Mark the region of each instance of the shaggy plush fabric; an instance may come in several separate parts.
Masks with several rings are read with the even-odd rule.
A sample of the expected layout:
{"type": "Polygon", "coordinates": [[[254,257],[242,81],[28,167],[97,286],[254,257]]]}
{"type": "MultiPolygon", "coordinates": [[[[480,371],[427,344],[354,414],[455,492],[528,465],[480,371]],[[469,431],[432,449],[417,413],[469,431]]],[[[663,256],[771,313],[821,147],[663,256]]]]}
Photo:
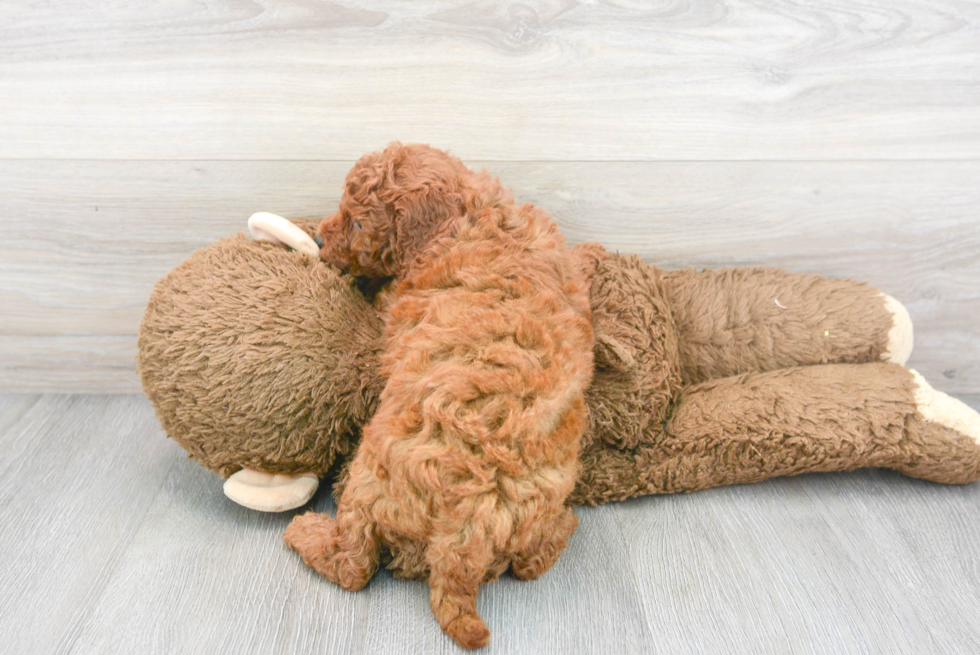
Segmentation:
{"type": "Polygon", "coordinates": [[[323,221],[321,259],[367,277],[394,277],[394,300],[386,314],[386,339],[382,375],[387,379],[376,415],[365,429],[334,519],[313,513],[294,518],[284,538],[318,572],[349,590],[359,590],[377,570],[383,548],[425,558],[432,610],[444,631],[464,648],[486,645],[490,633],[476,610],[478,587],[509,568],[519,579],[534,579],[552,567],[578,522],[565,500],[577,480],[579,448],[587,414],[584,395],[593,371],[593,347],[588,294],[580,269],[551,218],[531,205],[514,205],[495,179],[470,172],[456,159],[427,147],[395,145],[360,160],[349,175],[339,214],[323,221]]]}
{"type": "MultiPolygon", "coordinates": [[[[879,292],[857,283],[757,269],[728,272],[663,271],[632,256],[609,255],[592,243],[572,248],[581,257],[580,270],[591,277],[590,298],[595,339],[595,374],[586,394],[589,416],[580,453],[580,476],[567,504],[597,504],[645,494],[683,492],[798,473],[883,467],[939,483],[970,483],[980,478],[979,440],[923,415],[916,398],[922,392],[911,372],[898,364],[878,363],[892,319],[879,292]],[[766,321],[745,313],[738,343],[733,342],[725,305],[716,312],[689,310],[720,281],[726,293],[769,315],[766,321]],[[798,365],[775,370],[771,351],[787,330],[778,321],[788,313],[823,317],[808,330],[809,339],[779,342],[780,357],[798,365]],[[699,343],[728,341],[741,357],[717,366],[710,359],[683,364],[681,353],[699,343]],[[771,289],[781,277],[802,290],[784,310],[759,289],[771,289]],[[700,380],[709,371],[742,373],[685,387],[683,379],[700,380]],[[809,340],[825,337],[818,351],[809,340]],[[829,308],[821,304],[835,294],[838,298],[829,308]],[[867,319],[852,318],[864,306],[867,319]],[[667,285],[680,275],[690,282],[667,285]],[[755,275],[769,280],[755,286],[755,275]]],[[[323,477],[335,464],[349,465],[361,430],[376,410],[381,388],[382,320],[349,280],[323,263],[277,245],[249,241],[239,235],[198,251],[157,284],[140,329],[139,364],[144,386],[167,433],[203,465],[225,477],[243,467],[270,472],[313,472],[323,477]]],[[[429,569],[423,552],[403,545],[397,552],[385,550],[380,557],[398,577],[425,577],[429,569]]],[[[338,495],[345,488],[345,470],[333,486],[338,495]]],[[[296,221],[310,235],[317,227],[312,221],[296,221]]]]}
{"type": "Polygon", "coordinates": [[[892,325],[892,317],[882,309],[883,298],[877,289],[845,280],[835,280],[813,275],[788,273],[779,269],[743,268],[698,272],[691,269],[663,273],[662,283],[677,329],[685,338],[679,342],[679,357],[685,385],[752,371],[764,371],[795,366],[802,362],[823,363],[852,363],[878,361],[886,347],[884,336],[892,325]]]}
{"type": "MultiPolygon", "coordinates": [[[[676,382],[682,375],[696,380],[698,366],[682,367],[673,355],[683,343],[725,326],[706,313],[699,324],[693,312],[675,328],[674,317],[693,301],[663,283],[671,275],[700,276],[717,281],[718,272],[664,271],[627,255],[610,255],[595,264],[595,245],[573,247],[573,252],[589,251],[596,371],[586,396],[590,414],[580,454],[581,474],[568,503],[596,504],[643,494],[688,491],[780,475],[881,466],[940,483],[968,483],[980,478],[980,448],[971,438],[924,419],[916,409],[911,372],[896,364],[873,364],[884,343],[890,319],[877,292],[862,284],[816,277],[808,289],[819,296],[823,284],[868,306],[872,320],[855,322],[848,318],[857,301],[837,303],[835,311],[820,310],[829,324],[845,327],[831,332],[832,354],[814,360],[789,352],[800,365],[858,361],[855,366],[828,366],[829,372],[851,379],[848,394],[833,382],[822,388],[806,379],[816,374],[811,365],[766,372],[753,369],[763,357],[748,350],[745,360],[727,364],[729,370],[756,371],[740,381],[686,388],[676,382]],[[745,379],[773,374],[779,383],[765,410],[740,411],[737,422],[727,414],[751,405],[746,394],[735,394],[693,423],[680,419],[702,404],[692,402],[699,388],[712,395],[745,389],[745,379]],[[866,397],[878,403],[877,419],[850,423],[861,438],[837,439],[839,416],[871,407],[851,399],[866,397]],[[792,402],[798,411],[795,430],[774,430],[768,410],[792,402]],[[881,455],[880,448],[895,442],[899,424],[903,426],[904,446],[881,455]],[[739,428],[731,432],[718,426],[733,423],[739,428]]],[[[323,477],[336,463],[349,463],[362,427],[374,413],[383,384],[380,372],[383,322],[350,281],[323,264],[278,246],[237,236],[196,252],[156,285],[141,326],[138,359],[144,387],[165,430],[201,464],[224,477],[244,467],[271,472],[312,472],[323,477]],[[294,324],[315,321],[313,328],[296,332],[294,324]],[[282,321],[300,307],[297,321],[282,321]]],[[[753,320],[760,341],[765,342],[773,324],[753,320]]],[[[411,577],[419,574],[407,561],[395,561],[393,567],[411,577]]],[[[311,221],[296,221],[311,235],[317,226],[311,221]]],[[[798,303],[806,307],[817,300],[804,294],[798,303]]],[[[344,486],[340,475],[334,492],[344,486]]],[[[735,294],[755,293],[748,287],[735,294]]]]}
{"type": "MultiPolygon", "coordinates": [[[[847,329],[831,331],[832,355],[814,360],[789,352],[803,365],[837,362],[868,362],[832,371],[849,377],[863,395],[844,394],[831,384],[818,402],[807,399],[817,388],[804,381],[813,366],[776,370],[778,396],[790,399],[815,430],[796,430],[790,439],[758,411],[741,413],[735,433],[709,427],[729,421],[726,411],[701,417],[700,430],[713,437],[701,440],[696,465],[682,454],[693,450],[672,409],[688,402],[692,392],[676,382],[683,375],[696,380],[698,366],[682,367],[672,354],[719,322],[709,314],[673,327],[674,317],[694,300],[664,288],[665,277],[679,274],[717,280],[717,272],[664,271],[627,255],[609,255],[596,266],[594,245],[575,246],[573,253],[589,248],[596,371],[586,395],[590,418],[583,437],[581,475],[568,502],[596,504],[642,494],[688,491],[775,475],[881,466],[940,483],[962,483],[980,479],[980,448],[968,437],[923,419],[915,409],[911,373],[896,364],[873,364],[884,343],[890,318],[878,293],[862,284],[816,277],[810,293],[826,284],[848,297],[863,300],[873,319],[857,323],[848,318],[855,301],[839,303],[824,320],[847,329]],[[846,447],[850,441],[833,439],[844,449],[826,448],[819,435],[835,434],[840,413],[865,408],[850,397],[893,398],[881,404],[890,419],[855,423],[863,430],[859,448],[846,447]],[[744,457],[731,460],[726,453],[739,447],[778,467],[746,466],[744,457]],[[881,457],[878,447],[894,441],[894,425],[904,425],[905,447],[881,457]],[[760,436],[752,443],[733,438],[736,434],[760,436]],[[699,475],[669,473],[697,469],[699,475]],[[812,453],[803,458],[794,447],[812,453]],[[816,410],[829,407],[830,416],[816,410]]],[[[380,372],[382,320],[349,280],[327,266],[279,246],[238,237],[222,240],[192,255],[156,285],[141,326],[138,361],[144,387],[165,430],[201,464],[224,477],[244,467],[275,473],[312,472],[323,477],[336,463],[349,463],[363,427],[374,413],[383,384],[380,372]],[[296,331],[295,324],[309,324],[312,328],[296,331]]],[[[726,365],[748,373],[763,358],[749,350],[744,360],[726,365]]],[[[754,320],[762,342],[773,325],[754,320]]],[[[733,384],[706,388],[735,391],[745,383],[733,384]]],[[[311,235],[316,223],[296,221],[311,235]]],[[[799,301],[804,307],[816,301],[806,294],[799,301]]],[[[733,395],[728,412],[743,403],[733,395]]],[[[731,293],[755,293],[751,285],[731,293]]],[[[342,475],[334,490],[343,490],[342,475]]]]}
{"type": "Polygon", "coordinates": [[[323,477],[338,458],[353,454],[363,426],[375,411],[383,384],[379,375],[382,321],[353,286],[318,260],[266,242],[253,242],[240,235],[198,251],[156,284],[144,314],[138,342],[138,367],[146,393],[154,403],[162,428],[201,464],[225,477],[244,467],[274,473],[311,472],[323,477]]]}
{"type": "MultiPolygon", "coordinates": [[[[380,284],[355,285],[322,262],[281,246],[235,237],[197,252],[156,286],[140,330],[139,363],[143,383],[166,431],[202,464],[224,476],[244,468],[263,473],[326,473],[341,466],[334,493],[368,479],[374,484],[415,465],[414,482],[385,492],[399,497],[361,525],[372,553],[354,552],[355,566],[329,560],[339,532],[333,519],[312,514],[299,518],[287,538],[319,570],[354,589],[380,560],[402,577],[431,577],[433,527],[465,534],[451,521],[436,521],[421,500],[436,485],[467,488],[443,506],[464,506],[463,516],[479,515],[483,531],[472,541],[439,544],[455,571],[483,570],[488,580],[510,565],[527,577],[550,566],[575,522],[558,500],[569,488],[567,472],[575,469],[573,439],[555,441],[570,446],[557,457],[558,480],[521,486],[517,463],[488,437],[502,429],[516,406],[485,399],[481,382],[451,373],[460,402],[433,403],[425,409],[439,415],[428,430],[422,412],[380,411],[382,320],[360,291],[374,292],[380,284]],[[549,493],[550,535],[513,519],[523,494],[549,493]],[[455,449],[462,457],[439,455],[432,475],[385,434],[415,438],[425,432],[420,448],[455,449]],[[366,439],[362,464],[351,467],[361,428],[373,417],[387,428],[377,439],[366,439]],[[479,485],[493,477],[480,463],[500,470],[515,484],[493,490],[479,485]],[[513,504],[503,515],[486,509],[478,497],[513,504]],[[460,437],[479,434],[479,442],[460,437]]],[[[935,389],[899,363],[907,356],[911,326],[899,303],[862,284],[766,269],[666,272],[630,256],[610,255],[594,243],[572,248],[576,259],[558,266],[569,279],[587,279],[594,337],[594,376],[584,395],[589,412],[578,454],[580,475],[564,504],[601,503],[637,495],[686,491],[808,472],[884,467],[940,483],[970,483],[980,478],[980,414],[935,389]]],[[[383,257],[376,274],[397,274],[401,265],[421,275],[404,288],[411,304],[391,308],[403,327],[434,324],[436,337],[452,325],[482,326],[476,315],[524,293],[461,256],[429,271],[406,243],[389,249],[355,235],[351,246],[383,257]],[[431,298],[454,288],[488,295],[488,306],[468,305],[440,313],[431,298]]],[[[480,645],[488,631],[472,610],[476,578],[446,575],[450,589],[433,587],[434,608],[462,644],[480,645]]],[[[400,350],[396,339],[386,375],[402,376],[407,390],[434,370],[414,346],[400,350]]],[[[517,352],[545,353],[550,328],[511,332],[517,352]]],[[[345,235],[365,232],[357,206],[347,205],[345,235]]],[[[574,404],[564,428],[577,433],[582,408],[574,404]]],[[[427,349],[448,353],[450,344],[428,336],[427,349]]],[[[534,470],[539,476],[551,463],[544,448],[534,470]]],[[[456,186],[437,186],[443,193],[471,199],[456,186]]],[[[533,383],[550,392],[556,380],[545,375],[533,383]]],[[[465,354],[467,330],[460,330],[460,346],[449,359],[465,354]]],[[[496,216],[496,227],[516,227],[508,216],[496,216]]],[[[364,198],[365,175],[349,195],[364,198]]],[[[308,235],[316,228],[309,220],[298,222],[308,235]]],[[[396,200],[373,205],[375,209],[399,206],[396,200]]],[[[588,313],[581,299],[575,317],[588,313]]]]}
{"type": "Polygon", "coordinates": [[[863,364],[819,365],[743,374],[686,387],[679,395],[669,419],[646,434],[639,446],[630,449],[596,448],[583,450],[583,474],[571,501],[591,504],[623,499],[637,495],[694,491],[723,485],[756,482],[776,476],[821,471],[838,471],[869,467],[891,468],[914,477],[952,484],[972,482],[980,478],[980,443],[939,423],[925,421],[916,407],[912,372],[892,362],[863,364]]]}

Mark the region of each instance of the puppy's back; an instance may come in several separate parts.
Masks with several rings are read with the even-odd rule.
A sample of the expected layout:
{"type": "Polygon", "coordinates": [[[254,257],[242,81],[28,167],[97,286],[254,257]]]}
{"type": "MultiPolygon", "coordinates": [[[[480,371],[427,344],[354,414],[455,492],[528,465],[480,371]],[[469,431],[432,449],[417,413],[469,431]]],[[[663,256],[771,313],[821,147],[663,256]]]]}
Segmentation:
{"type": "Polygon", "coordinates": [[[467,220],[452,236],[435,245],[416,269],[398,287],[398,299],[390,309],[384,371],[388,379],[382,405],[389,410],[389,430],[405,441],[387,464],[413,480],[412,486],[429,486],[443,494],[447,482],[510,496],[517,503],[526,496],[560,497],[559,504],[574,484],[579,440],[585,417],[584,392],[592,376],[592,340],[587,294],[563,239],[548,216],[530,206],[488,210],[467,220]]]}

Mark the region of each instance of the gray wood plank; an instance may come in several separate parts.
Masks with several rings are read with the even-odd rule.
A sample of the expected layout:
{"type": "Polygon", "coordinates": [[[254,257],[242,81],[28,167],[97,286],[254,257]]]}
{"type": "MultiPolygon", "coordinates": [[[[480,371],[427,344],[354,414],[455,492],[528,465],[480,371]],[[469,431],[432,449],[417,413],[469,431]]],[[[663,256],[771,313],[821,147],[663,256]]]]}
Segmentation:
{"type": "MultiPolygon", "coordinates": [[[[958,487],[932,485],[886,471],[796,477],[687,495],[642,498],[598,508],[579,508],[581,525],[554,569],[537,581],[525,584],[507,577],[484,587],[479,606],[494,633],[490,653],[866,653],[975,652],[980,644],[975,608],[980,600],[980,528],[974,518],[980,506],[980,484],[958,487]]],[[[429,611],[425,583],[399,581],[382,571],[363,592],[349,594],[313,574],[280,540],[291,513],[267,516],[234,505],[222,495],[220,478],[186,459],[157,429],[147,402],[141,397],[0,395],[0,555],[6,564],[0,572],[0,641],[9,652],[118,653],[234,652],[333,653],[459,652],[435,625],[429,611]]],[[[322,492],[312,506],[319,511],[335,511],[331,498],[322,492]]],[[[965,399],[980,408],[980,394],[965,399]]]]}
{"type": "MultiPolygon", "coordinates": [[[[571,241],[594,240],[668,268],[761,265],[867,280],[907,304],[917,328],[912,364],[939,388],[955,393],[980,390],[980,220],[980,162],[824,162],[562,163],[473,161],[473,167],[488,166],[523,199],[535,202],[553,212],[571,241]]],[[[292,216],[323,216],[335,206],[350,162],[194,162],[0,161],[0,219],[7,228],[0,256],[0,390],[111,392],[138,390],[134,367],[136,329],[153,283],[197,248],[243,229],[248,214],[261,209],[292,216]]]]}
{"type": "Polygon", "coordinates": [[[894,472],[884,472],[879,476],[831,477],[825,485],[806,485],[806,493],[814,498],[821,516],[838,524],[847,535],[855,534],[855,526],[860,526],[860,548],[873,553],[880,575],[889,577],[904,590],[914,615],[929,631],[933,652],[980,652],[980,625],[976,620],[980,599],[980,570],[977,565],[980,548],[980,525],[976,519],[980,505],[980,491],[976,484],[964,487],[947,487],[903,478],[894,472]]]}
{"type": "Polygon", "coordinates": [[[105,591],[91,606],[91,618],[75,643],[73,653],[159,653],[206,652],[265,653],[277,652],[328,653],[356,652],[363,633],[360,627],[371,594],[350,594],[328,584],[321,584],[283,544],[281,536],[290,518],[290,514],[263,514],[237,506],[223,496],[220,478],[187,459],[173,468],[105,591]]]}
{"type": "Polygon", "coordinates": [[[6,3],[0,37],[0,158],[196,159],[350,159],[391,139],[420,140],[453,147],[468,159],[573,160],[928,159],[975,158],[980,147],[979,6],[954,0],[873,0],[839,3],[704,1],[684,3],[577,3],[564,0],[530,0],[520,3],[418,1],[270,2],[161,3],[144,0],[109,9],[98,3],[6,3]]]}
{"type": "Polygon", "coordinates": [[[632,500],[615,506],[635,570],[646,572],[638,578],[647,615],[666,652],[813,653],[874,653],[975,652],[980,629],[975,620],[976,576],[974,564],[980,552],[976,522],[966,519],[980,508],[980,487],[941,487],[878,471],[842,474],[810,475],[681,496],[632,500]],[[928,535],[909,545],[906,534],[928,535]]]}
{"type": "MultiPolygon", "coordinates": [[[[521,582],[508,575],[481,588],[478,607],[492,634],[487,653],[576,653],[600,655],[611,653],[650,653],[657,636],[648,629],[637,592],[634,572],[627,564],[627,547],[618,530],[611,507],[577,508],[580,525],[554,567],[537,581],[521,582]]],[[[398,650],[417,653],[459,653],[460,649],[442,634],[430,611],[428,588],[423,582],[405,582],[386,575],[370,584],[378,589],[369,611],[363,652],[382,655],[398,650]]]]}
{"type": "MultiPolygon", "coordinates": [[[[220,479],[187,460],[175,467],[75,644],[74,654],[142,652],[328,653],[459,652],[457,648],[439,629],[428,607],[428,587],[422,582],[397,580],[382,570],[363,591],[351,595],[315,574],[282,544],[281,535],[293,514],[263,515],[235,506],[221,494],[220,479]]],[[[644,653],[651,638],[641,613],[632,574],[625,565],[625,546],[615,528],[611,508],[583,509],[583,525],[557,566],[539,581],[524,584],[508,577],[482,588],[480,609],[494,634],[488,652],[606,653],[610,647],[621,653],[644,653]],[[604,619],[604,612],[616,616],[615,622],[604,619]]],[[[314,505],[318,511],[336,511],[329,495],[321,493],[314,505]]]]}
{"type": "Polygon", "coordinates": [[[25,414],[38,402],[40,395],[24,394],[0,394],[0,438],[4,435],[20,422],[25,414]]]}
{"type": "Polygon", "coordinates": [[[33,393],[117,393],[130,394],[140,389],[140,382],[135,369],[136,338],[135,333],[123,335],[0,335],[0,392],[33,393]]]}
{"type": "Polygon", "coordinates": [[[0,638],[5,653],[44,653],[67,652],[85,622],[169,470],[182,453],[162,433],[146,400],[138,397],[0,396],[0,525],[0,558],[5,563],[0,569],[0,638]]]}

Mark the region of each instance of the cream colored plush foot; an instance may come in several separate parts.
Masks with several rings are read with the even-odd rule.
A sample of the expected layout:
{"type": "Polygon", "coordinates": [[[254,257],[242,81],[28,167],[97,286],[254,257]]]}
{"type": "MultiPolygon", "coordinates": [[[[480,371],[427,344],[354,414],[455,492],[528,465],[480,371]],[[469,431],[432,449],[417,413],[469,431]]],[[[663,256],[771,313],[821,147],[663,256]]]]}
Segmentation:
{"type": "Polygon", "coordinates": [[[903,365],[907,362],[911,354],[913,345],[913,328],[911,319],[905,307],[891,295],[881,294],[885,301],[885,308],[893,317],[893,327],[889,330],[887,347],[881,356],[883,360],[903,365]]]}
{"type": "Polygon", "coordinates": [[[277,243],[283,243],[296,250],[315,258],[319,256],[319,248],[309,235],[289,220],[277,215],[266,212],[259,212],[252,215],[248,220],[248,226],[253,239],[271,241],[277,243]]]}
{"type": "Polygon", "coordinates": [[[980,414],[961,401],[933,388],[918,372],[911,370],[917,386],[915,390],[915,399],[918,411],[927,421],[938,423],[972,438],[980,445],[980,414]]]}
{"type": "Polygon", "coordinates": [[[286,474],[271,474],[249,469],[243,469],[231,475],[225,482],[224,489],[226,496],[238,504],[255,510],[267,512],[280,512],[300,507],[310,500],[318,488],[319,478],[311,473],[294,475],[286,474]]]}

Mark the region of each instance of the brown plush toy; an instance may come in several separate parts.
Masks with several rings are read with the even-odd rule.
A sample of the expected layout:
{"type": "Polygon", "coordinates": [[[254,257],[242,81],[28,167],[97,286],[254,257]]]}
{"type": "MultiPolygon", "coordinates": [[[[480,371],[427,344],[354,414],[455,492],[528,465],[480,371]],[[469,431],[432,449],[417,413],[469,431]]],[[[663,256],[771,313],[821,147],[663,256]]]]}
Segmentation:
{"type": "MultiPolygon", "coordinates": [[[[929,386],[920,376],[902,366],[911,351],[911,322],[899,302],[864,284],[761,268],[708,271],[664,271],[629,255],[609,254],[593,243],[575,246],[590,277],[596,370],[588,395],[589,421],[581,451],[582,473],[569,503],[596,504],[646,494],[681,492],[807,472],[882,467],[941,483],[967,483],[980,479],[980,413],[929,386]]],[[[257,242],[240,235],[199,250],[155,286],[139,334],[139,370],[165,431],[204,466],[226,478],[225,491],[236,502],[261,511],[280,511],[301,506],[314,494],[320,478],[339,470],[355,452],[360,430],[373,415],[383,383],[378,373],[383,320],[350,280],[317,259],[311,220],[292,223],[269,214],[256,214],[249,223],[257,242]]],[[[425,563],[399,553],[388,565],[399,575],[421,576],[425,563]]]]}
{"type": "MultiPolygon", "coordinates": [[[[911,323],[900,303],[863,284],[767,269],[732,269],[709,272],[663,271],[632,256],[611,255],[594,243],[573,248],[590,285],[595,369],[586,397],[590,418],[580,448],[581,474],[568,504],[594,504],[646,494],[688,491],[803,472],[885,467],[937,482],[966,483],[980,478],[980,413],[932,388],[920,376],[902,366],[911,349],[911,323]]],[[[145,388],[166,431],[205,466],[227,478],[226,495],[244,505],[269,512],[294,508],[309,500],[323,475],[350,462],[362,428],[375,412],[381,391],[382,318],[352,283],[317,258],[311,222],[293,223],[262,213],[249,220],[253,234],[266,241],[250,241],[240,235],[196,252],[155,287],[141,326],[138,363],[145,388]]],[[[319,514],[295,518],[285,538],[309,563],[322,553],[322,541],[316,530],[319,514]]],[[[428,558],[422,548],[405,547],[382,554],[388,567],[401,577],[429,578],[428,558]]],[[[486,643],[485,625],[477,640],[456,640],[469,647],[486,643]]],[[[334,491],[339,493],[345,478],[342,470],[334,491]]]]}

